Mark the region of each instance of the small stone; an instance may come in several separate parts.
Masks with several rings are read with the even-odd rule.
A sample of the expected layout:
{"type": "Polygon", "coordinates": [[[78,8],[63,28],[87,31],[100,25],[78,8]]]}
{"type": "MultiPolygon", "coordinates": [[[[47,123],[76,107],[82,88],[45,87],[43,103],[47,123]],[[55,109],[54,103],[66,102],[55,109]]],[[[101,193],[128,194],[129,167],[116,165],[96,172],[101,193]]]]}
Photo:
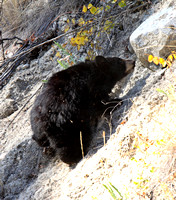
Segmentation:
{"type": "Polygon", "coordinates": [[[5,118],[9,116],[17,110],[18,108],[14,101],[15,100],[10,99],[2,100],[1,98],[0,103],[0,119],[1,119],[5,118]]]}

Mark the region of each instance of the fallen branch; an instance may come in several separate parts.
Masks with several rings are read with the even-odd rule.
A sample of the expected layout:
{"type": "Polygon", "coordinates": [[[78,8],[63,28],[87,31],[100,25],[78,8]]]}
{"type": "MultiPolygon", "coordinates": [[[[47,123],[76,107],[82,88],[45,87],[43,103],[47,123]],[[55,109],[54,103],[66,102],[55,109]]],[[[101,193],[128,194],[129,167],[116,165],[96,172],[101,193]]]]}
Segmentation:
{"type": "Polygon", "coordinates": [[[16,68],[24,59],[27,55],[35,49],[40,47],[44,45],[52,42],[58,39],[67,35],[72,34],[77,31],[86,27],[90,26],[91,25],[86,25],[81,27],[76,28],[73,30],[66,33],[64,33],[58,36],[43,42],[36,44],[37,42],[31,44],[29,43],[24,43],[24,45],[18,50],[17,54],[5,61],[0,67],[0,69],[3,68],[7,67],[0,77],[0,86],[3,86],[4,81],[7,79],[16,68]],[[8,67],[5,66],[7,66],[11,63],[12,61],[12,64],[8,67]]]}

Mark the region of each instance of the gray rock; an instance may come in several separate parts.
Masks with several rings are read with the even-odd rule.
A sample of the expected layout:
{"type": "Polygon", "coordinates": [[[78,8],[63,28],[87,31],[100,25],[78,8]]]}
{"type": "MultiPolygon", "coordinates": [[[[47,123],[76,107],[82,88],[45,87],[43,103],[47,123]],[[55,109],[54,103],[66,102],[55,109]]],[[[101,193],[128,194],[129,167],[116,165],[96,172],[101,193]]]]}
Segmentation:
{"type": "Polygon", "coordinates": [[[176,7],[174,1],[169,0],[165,2],[165,3],[156,13],[152,15],[145,21],[134,31],[130,37],[130,42],[137,56],[141,62],[145,65],[149,65],[148,60],[147,62],[148,54],[152,54],[156,56],[165,58],[172,52],[170,51],[175,49],[176,41],[176,36],[175,32],[176,26],[176,7]]]}
{"type": "Polygon", "coordinates": [[[0,103],[0,119],[1,119],[5,118],[9,116],[13,113],[18,109],[17,105],[16,105],[14,100],[10,99],[8,99],[2,100],[1,98],[0,103]]]}

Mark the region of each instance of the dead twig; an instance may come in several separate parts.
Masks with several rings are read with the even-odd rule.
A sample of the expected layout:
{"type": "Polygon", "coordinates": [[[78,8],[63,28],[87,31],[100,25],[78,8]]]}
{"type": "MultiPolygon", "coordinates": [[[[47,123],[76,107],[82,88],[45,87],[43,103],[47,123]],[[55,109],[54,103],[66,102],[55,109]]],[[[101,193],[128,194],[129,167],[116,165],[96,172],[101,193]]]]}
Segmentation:
{"type": "Polygon", "coordinates": [[[80,141],[82,154],[82,158],[84,159],[84,154],[83,145],[82,136],[82,132],[80,130],[80,141]]]}
{"type": "Polygon", "coordinates": [[[76,28],[73,30],[66,33],[64,33],[58,36],[48,40],[40,43],[38,44],[34,43],[30,44],[24,44],[24,46],[20,48],[20,50],[12,57],[0,66],[0,68],[4,67],[10,64],[10,62],[13,62],[5,71],[0,77],[0,86],[1,84],[1,87],[4,82],[16,68],[23,60],[27,55],[35,49],[40,47],[44,45],[52,42],[58,39],[67,35],[72,34],[79,30],[89,26],[91,25],[86,25],[84,26],[83,26],[76,28]],[[28,45],[30,46],[27,46],[28,45]]]}
{"type": "Polygon", "coordinates": [[[5,56],[3,42],[2,35],[2,31],[0,31],[0,42],[2,50],[2,53],[3,61],[5,61],[5,56]]]}
{"type": "Polygon", "coordinates": [[[0,39],[0,44],[1,44],[6,40],[12,40],[17,39],[23,42],[25,41],[20,38],[16,36],[15,36],[11,38],[2,38],[2,32],[0,31],[1,38],[0,39]]]}

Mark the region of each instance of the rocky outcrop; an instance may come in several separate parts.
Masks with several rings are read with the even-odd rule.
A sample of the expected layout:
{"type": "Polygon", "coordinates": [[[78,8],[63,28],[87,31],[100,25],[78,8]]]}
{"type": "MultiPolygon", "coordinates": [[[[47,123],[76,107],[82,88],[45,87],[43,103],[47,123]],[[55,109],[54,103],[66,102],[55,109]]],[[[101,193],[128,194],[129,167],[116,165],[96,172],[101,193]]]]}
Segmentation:
{"type": "Polygon", "coordinates": [[[145,66],[149,64],[147,60],[149,54],[153,54],[155,56],[165,58],[170,54],[171,50],[175,50],[176,42],[176,5],[174,1],[170,0],[166,1],[165,1],[164,5],[148,18],[134,31],[130,37],[130,41],[133,48],[136,54],[139,59],[145,66]]]}

